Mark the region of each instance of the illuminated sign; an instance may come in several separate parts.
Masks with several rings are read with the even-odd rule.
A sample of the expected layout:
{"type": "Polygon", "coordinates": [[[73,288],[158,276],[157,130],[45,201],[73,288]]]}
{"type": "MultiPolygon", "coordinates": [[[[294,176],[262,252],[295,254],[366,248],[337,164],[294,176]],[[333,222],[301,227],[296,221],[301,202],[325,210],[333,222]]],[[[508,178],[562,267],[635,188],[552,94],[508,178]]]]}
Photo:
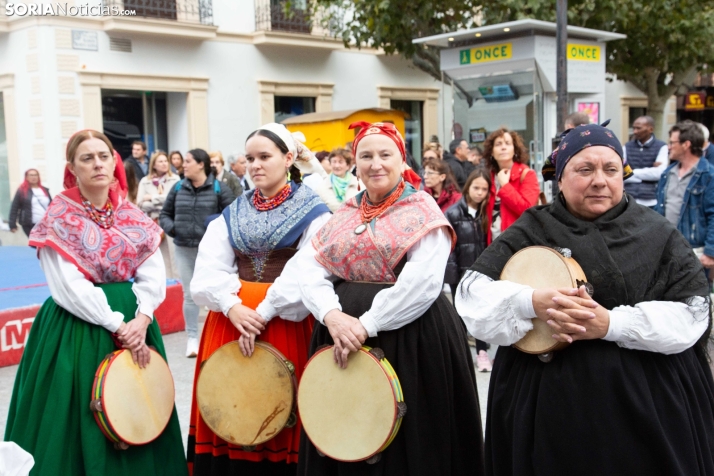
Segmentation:
{"type": "Polygon", "coordinates": [[[695,91],[686,93],[685,98],[685,102],[684,109],[689,111],[696,110],[702,110],[705,108],[706,92],[695,91]]]}
{"type": "Polygon", "coordinates": [[[584,61],[599,62],[601,58],[601,47],[596,45],[589,45],[569,43],[567,46],[567,60],[584,61]]]}
{"type": "Polygon", "coordinates": [[[462,50],[460,52],[460,65],[473,64],[510,59],[512,56],[512,43],[505,43],[462,50]]]}

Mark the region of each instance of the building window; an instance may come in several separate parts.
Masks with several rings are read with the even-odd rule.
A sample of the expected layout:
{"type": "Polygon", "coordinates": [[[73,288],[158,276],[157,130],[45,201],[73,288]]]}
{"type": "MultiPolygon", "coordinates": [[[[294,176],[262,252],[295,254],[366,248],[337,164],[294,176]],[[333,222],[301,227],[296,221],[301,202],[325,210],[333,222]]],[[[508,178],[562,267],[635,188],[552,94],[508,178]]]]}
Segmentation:
{"type": "Polygon", "coordinates": [[[407,151],[409,152],[418,164],[421,164],[422,156],[422,149],[424,144],[423,119],[423,101],[397,100],[391,100],[391,108],[397,110],[405,112],[407,114],[405,118],[405,129],[406,135],[405,139],[407,151]]]}
{"type": "Polygon", "coordinates": [[[140,140],[147,144],[147,155],[158,149],[168,151],[166,93],[160,92],[127,91],[113,90],[102,90],[102,107],[103,129],[115,148],[123,158],[131,155],[131,145],[133,141],[140,140]]]}
{"type": "Polygon", "coordinates": [[[212,0],[102,0],[102,5],[109,7],[118,7],[122,10],[130,10],[135,12],[136,17],[153,18],[172,20],[176,20],[184,22],[199,23],[206,25],[212,25],[213,21],[212,0]]]}
{"type": "Polygon", "coordinates": [[[316,112],[316,97],[279,96],[274,96],[274,112],[275,122],[279,123],[288,118],[304,114],[316,112]]]}
{"type": "Polygon", "coordinates": [[[306,0],[294,0],[290,1],[280,0],[258,0],[255,8],[256,26],[256,31],[282,31],[286,32],[310,34],[312,30],[312,23],[306,0]]]}

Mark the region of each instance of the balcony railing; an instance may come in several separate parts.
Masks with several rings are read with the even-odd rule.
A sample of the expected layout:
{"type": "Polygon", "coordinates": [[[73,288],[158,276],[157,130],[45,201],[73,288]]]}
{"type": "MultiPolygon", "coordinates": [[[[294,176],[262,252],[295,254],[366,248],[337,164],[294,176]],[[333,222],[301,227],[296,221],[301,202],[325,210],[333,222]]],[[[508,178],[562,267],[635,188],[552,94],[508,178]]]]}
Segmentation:
{"type": "Polygon", "coordinates": [[[152,18],[174,20],[181,22],[198,23],[205,25],[212,25],[213,21],[212,0],[102,0],[103,6],[117,7],[121,10],[126,11],[134,11],[136,17],[152,18]]]}
{"type": "Polygon", "coordinates": [[[256,30],[261,31],[279,31],[297,33],[312,34],[312,22],[309,11],[293,7],[287,7],[285,2],[275,3],[271,1],[270,4],[265,3],[256,5],[256,30]]]}

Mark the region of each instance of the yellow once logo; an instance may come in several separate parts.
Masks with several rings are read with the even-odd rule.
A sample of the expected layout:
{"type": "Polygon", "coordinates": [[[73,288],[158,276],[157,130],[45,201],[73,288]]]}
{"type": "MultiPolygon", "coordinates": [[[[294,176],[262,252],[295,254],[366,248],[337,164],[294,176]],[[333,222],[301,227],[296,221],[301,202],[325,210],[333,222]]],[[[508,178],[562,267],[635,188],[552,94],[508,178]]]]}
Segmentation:
{"type": "Polygon", "coordinates": [[[578,44],[569,43],[567,46],[567,59],[569,60],[584,61],[599,62],[601,58],[601,47],[599,46],[578,44]]]}
{"type": "Polygon", "coordinates": [[[512,43],[506,43],[500,44],[479,47],[460,51],[460,64],[470,64],[487,62],[508,59],[512,57],[512,43]]]}

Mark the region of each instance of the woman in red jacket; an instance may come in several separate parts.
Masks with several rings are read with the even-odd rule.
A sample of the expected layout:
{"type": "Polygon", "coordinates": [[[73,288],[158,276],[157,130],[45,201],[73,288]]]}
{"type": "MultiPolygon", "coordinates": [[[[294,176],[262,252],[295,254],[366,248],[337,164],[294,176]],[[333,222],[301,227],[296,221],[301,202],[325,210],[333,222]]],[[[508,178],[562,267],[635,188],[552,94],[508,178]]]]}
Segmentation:
{"type": "Polygon", "coordinates": [[[540,188],[535,172],[526,165],[528,161],[528,152],[519,134],[506,128],[502,127],[489,135],[484,144],[484,157],[488,158],[491,169],[491,190],[487,212],[491,219],[487,240],[488,245],[518,219],[525,210],[537,204],[540,188]]]}

